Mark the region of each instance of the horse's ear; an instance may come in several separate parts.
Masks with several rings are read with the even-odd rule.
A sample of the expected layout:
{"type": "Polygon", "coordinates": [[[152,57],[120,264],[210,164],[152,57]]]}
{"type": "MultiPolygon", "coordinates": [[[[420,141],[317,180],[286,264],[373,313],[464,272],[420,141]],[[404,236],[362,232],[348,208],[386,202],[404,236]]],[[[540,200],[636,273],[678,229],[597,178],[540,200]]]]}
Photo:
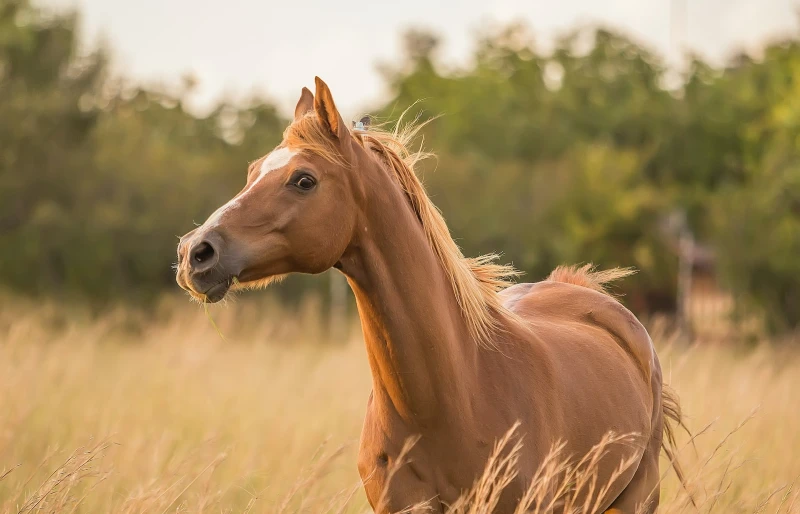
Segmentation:
{"type": "Polygon", "coordinates": [[[314,109],[314,96],[308,88],[303,87],[300,98],[296,106],[294,114],[294,120],[302,117],[314,109]]]}
{"type": "Polygon", "coordinates": [[[319,77],[315,77],[316,91],[314,98],[314,108],[318,117],[333,136],[338,138],[342,142],[346,140],[349,130],[346,126],[334,103],[332,95],[327,85],[319,77]]]}

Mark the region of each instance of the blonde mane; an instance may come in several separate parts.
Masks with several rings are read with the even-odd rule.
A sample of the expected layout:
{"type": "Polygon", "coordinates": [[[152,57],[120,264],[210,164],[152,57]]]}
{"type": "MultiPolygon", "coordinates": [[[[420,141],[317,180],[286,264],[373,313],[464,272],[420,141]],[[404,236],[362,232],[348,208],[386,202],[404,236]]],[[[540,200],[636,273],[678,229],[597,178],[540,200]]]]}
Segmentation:
{"type": "Polygon", "coordinates": [[[610,283],[627,277],[637,273],[633,268],[615,268],[604,270],[597,270],[593,264],[589,263],[582,266],[575,265],[571,266],[559,266],[552,271],[547,279],[548,281],[566,283],[581,286],[614,297],[615,295],[608,290],[610,283]]]}
{"type": "MultiPolygon", "coordinates": [[[[409,146],[425,123],[403,123],[399,121],[393,130],[388,131],[373,127],[363,131],[354,132],[353,136],[358,143],[374,152],[377,158],[393,173],[405,193],[414,212],[420,221],[428,241],[446,273],[471,335],[478,344],[494,348],[493,337],[499,327],[498,315],[502,313],[513,319],[514,315],[503,306],[498,292],[512,284],[512,279],[520,273],[511,266],[495,263],[499,255],[491,254],[473,258],[466,258],[451,236],[445,221],[437,207],[432,203],[414,170],[418,162],[432,155],[426,152],[409,150],[409,146]]],[[[284,139],[289,146],[314,153],[333,163],[348,166],[315,115],[311,112],[293,122],[284,132],[284,139]]]]}

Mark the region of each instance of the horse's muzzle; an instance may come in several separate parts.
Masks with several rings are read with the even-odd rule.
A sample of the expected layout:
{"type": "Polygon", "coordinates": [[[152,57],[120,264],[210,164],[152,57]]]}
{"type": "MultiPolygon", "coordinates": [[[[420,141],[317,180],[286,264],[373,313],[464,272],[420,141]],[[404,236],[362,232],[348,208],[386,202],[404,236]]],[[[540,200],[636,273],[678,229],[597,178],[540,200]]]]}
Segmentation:
{"type": "Polygon", "coordinates": [[[236,273],[234,269],[236,259],[231,259],[231,252],[226,249],[224,240],[216,231],[209,231],[198,234],[193,231],[182,238],[178,246],[178,267],[176,280],[179,285],[199,300],[208,303],[214,303],[223,299],[233,283],[236,273]],[[222,260],[222,254],[227,258],[222,260]]]}

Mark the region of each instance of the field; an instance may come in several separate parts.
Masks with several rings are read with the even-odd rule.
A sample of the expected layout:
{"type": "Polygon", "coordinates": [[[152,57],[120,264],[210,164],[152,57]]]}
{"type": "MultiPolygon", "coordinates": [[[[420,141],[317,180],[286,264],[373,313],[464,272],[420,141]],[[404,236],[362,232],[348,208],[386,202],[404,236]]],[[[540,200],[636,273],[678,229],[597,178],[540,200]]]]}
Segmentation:
{"type": "MultiPolygon", "coordinates": [[[[174,299],[163,301],[151,316],[120,308],[97,318],[77,309],[13,302],[5,296],[0,314],[0,513],[33,512],[268,512],[365,512],[369,509],[360,487],[354,459],[370,378],[356,319],[345,342],[330,342],[311,304],[289,315],[274,304],[241,303],[210,309],[224,341],[198,306],[174,299]]],[[[689,427],[697,433],[695,450],[681,437],[682,459],[702,513],[800,512],[797,479],[800,469],[800,349],[765,342],[746,348],[697,344],[690,347],[654,327],[667,380],[681,396],[689,427]]],[[[662,512],[694,512],[664,460],[665,481],[662,512]]],[[[484,512],[486,508],[474,504],[468,512],[484,512]]]]}

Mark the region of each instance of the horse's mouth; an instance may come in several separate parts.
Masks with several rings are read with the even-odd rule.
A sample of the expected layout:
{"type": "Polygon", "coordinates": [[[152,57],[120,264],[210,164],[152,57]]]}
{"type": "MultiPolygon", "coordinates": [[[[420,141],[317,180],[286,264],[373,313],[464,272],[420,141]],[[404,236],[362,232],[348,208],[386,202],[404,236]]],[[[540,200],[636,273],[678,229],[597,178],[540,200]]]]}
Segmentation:
{"type": "Polygon", "coordinates": [[[207,303],[216,303],[220,301],[225,297],[231,286],[234,280],[234,277],[229,277],[213,285],[207,289],[200,295],[202,298],[202,302],[207,303]]]}
{"type": "Polygon", "coordinates": [[[240,275],[230,275],[225,278],[219,279],[202,289],[205,284],[198,284],[197,279],[193,280],[186,278],[183,274],[179,273],[176,278],[177,282],[181,288],[188,292],[192,298],[201,303],[217,303],[224,299],[231,290],[244,290],[259,286],[263,287],[272,282],[279,281],[285,277],[285,275],[279,275],[253,280],[240,279],[240,275]]]}

